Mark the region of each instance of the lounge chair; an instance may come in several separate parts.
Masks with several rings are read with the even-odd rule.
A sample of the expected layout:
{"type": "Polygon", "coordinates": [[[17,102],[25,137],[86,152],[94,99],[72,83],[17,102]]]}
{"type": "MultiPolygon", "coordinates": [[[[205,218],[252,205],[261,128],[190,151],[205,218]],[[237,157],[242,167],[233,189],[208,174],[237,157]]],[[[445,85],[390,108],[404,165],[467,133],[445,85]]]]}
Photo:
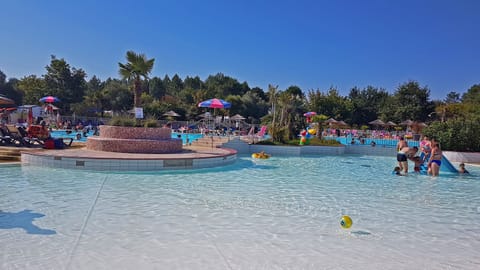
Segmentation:
{"type": "Polygon", "coordinates": [[[262,138],[264,137],[267,130],[267,126],[262,126],[260,130],[256,135],[257,137],[262,138]]]}
{"type": "Polygon", "coordinates": [[[48,149],[63,149],[68,147],[71,146],[72,142],[73,142],[73,138],[51,138],[53,137],[46,139],[44,142],[43,148],[48,149]]]}
{"type": "Polygon", "coordinates": [[[40,125],[30,125],[26,130],[22,128],[18,128],[23,137],[31,144],[38,143],[36,144],[44,145],[45,141],[46,140],[50,138],[50,132],[44,127],[40,125]]]}
{"type": "Polygon", "coordinates": [[[12,137],[7,134],[9,134],[7,130],[6,130],[2,127],[0,127],[0,145],[15,145],[15,141],[12,137]]]}
{"type": "Polygon", "coordinates": [[[267,126],[262,126],[259,131],[255,134],[254,132],[254,128],[253,125],[251,129],[248,134],[248,135],[250,142],[251,143],[255,143],[263,139],[267,130],[267,126]]]}
{"type": "Polygon", "coordinates": [[[27,147],[31,145],[30,142],[15,125],[6,125],[6,129],[4,129],[4,132],[6,132],[6,136],[12,138],[14,144],[18,146],[18,145],[23,146],[27,146],[27,147]]]}

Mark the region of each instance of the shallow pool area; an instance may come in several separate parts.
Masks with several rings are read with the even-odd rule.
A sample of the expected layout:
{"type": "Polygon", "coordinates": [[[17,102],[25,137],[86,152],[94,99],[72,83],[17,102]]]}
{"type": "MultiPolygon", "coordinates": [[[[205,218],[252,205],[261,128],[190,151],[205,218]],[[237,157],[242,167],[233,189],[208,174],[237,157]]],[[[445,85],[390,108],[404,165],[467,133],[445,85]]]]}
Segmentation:
{"type": "Polygon", "coordinates": [[[234,164],[225,167],[184,171],[165,171],[154,173],[104,173],[61,169],[52,169],[33,166],[1,166],[0,182],[0,240],[2,247],[0,258],[0,269],[362,269],[479,269],[480,226],[480,167],[467,166],[472,175],[459,175],[445,172],[436,178],[412,173],[407,176],[395,176],[391,172],[397,161],[393,158],[357,155],[331,156],[274,157],[264,160],[255,160],[247,156],[240,156],[234,164]],[[340,228],[341,215],[349,215],[353,220],[353,226],[348,230],[340,228]]]}

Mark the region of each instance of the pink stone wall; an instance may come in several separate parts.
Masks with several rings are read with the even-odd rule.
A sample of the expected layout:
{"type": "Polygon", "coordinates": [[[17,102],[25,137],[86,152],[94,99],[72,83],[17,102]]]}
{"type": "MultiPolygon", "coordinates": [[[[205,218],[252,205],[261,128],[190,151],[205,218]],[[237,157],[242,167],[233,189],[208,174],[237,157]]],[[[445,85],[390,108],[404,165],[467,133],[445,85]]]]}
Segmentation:
{"type": "Polygon", "coordinates": [[[100,136],[92,136],[87,139],[86,148],[90,150],[113,152],[134,153],[177,153],[182,151],[182,140],[171,138],[171,128],[155,128],[129,127],[107,126],[103,125],[100,128],[100,136]]]}
{"type": "Polygon", "coordinates": [[[105,125],[101,125],[99,132],[101,138],[108,138],[131,139],[133,138],[138,139],[146,139],[167,140],[171,139],[171,135],[172,131],[170,128],[155,128],[133,127],[109,126],[105,125]]]}
{"type": "Polygon", "coordinates": [[[88,138],[87,143],[87,149],[99,151],[113,152],[132,153],[150,153],[154,154],[167,153],[177,153],[182,151],[182,139],[158,140],[136,139],[116,139],[108,138],[92,137],[94,136],[88,138]]]}

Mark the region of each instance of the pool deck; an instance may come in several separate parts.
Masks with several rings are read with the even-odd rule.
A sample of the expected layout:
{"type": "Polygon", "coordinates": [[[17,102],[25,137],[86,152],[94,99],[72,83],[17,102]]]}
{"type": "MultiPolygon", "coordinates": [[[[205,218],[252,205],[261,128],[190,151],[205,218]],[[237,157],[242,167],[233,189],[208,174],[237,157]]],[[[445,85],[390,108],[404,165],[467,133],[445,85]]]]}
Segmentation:
{"type": "Polygon", "coordinates": [[[186,159],[212,158],[213,157],[226,156],[236,152],[235,150],[224,148],[215,148],[184,146],[183,151],[179,153],[161,154],[126,153],[112,152],[88,150],[84,148],[53,150],[47,150],[41,149],[28,151],[29,154],[48,156],[56,157],[83,158],[105,159],[140,160],[163,160],[186,159]]]}
{"type": "Polygon", "coordinates": [[[234,163],[236,159],[237,151],[233,149],[189,146],[184,146],[181,153],[158,154],[124,153],[115,152],[95,151],[77,147],[69,149],[54,150],[36,149],[25,151],[21,153],[22,164],[27,164],[55,168],[78,169],[98,171],[103,171],[107,170],[116,171],[152,171],[178,169],[196,169],[222,166],[234,163]]]}

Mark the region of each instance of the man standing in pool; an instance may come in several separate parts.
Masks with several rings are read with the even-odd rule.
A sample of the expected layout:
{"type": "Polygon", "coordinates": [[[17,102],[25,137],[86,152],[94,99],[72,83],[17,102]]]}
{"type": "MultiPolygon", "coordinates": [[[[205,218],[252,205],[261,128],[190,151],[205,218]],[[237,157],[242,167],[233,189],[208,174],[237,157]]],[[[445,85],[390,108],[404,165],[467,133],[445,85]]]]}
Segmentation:
{"type": "Polygon", "coordinates": [[[408,158],[413,157],[415,156],[418,151],[418,148],[416,147],[411,148],[407,147],[404,147],[398,151],[397,156],[397,161],[399,162],[399,166],[404,172],[406,175],[408,172],[408,158]]]}

